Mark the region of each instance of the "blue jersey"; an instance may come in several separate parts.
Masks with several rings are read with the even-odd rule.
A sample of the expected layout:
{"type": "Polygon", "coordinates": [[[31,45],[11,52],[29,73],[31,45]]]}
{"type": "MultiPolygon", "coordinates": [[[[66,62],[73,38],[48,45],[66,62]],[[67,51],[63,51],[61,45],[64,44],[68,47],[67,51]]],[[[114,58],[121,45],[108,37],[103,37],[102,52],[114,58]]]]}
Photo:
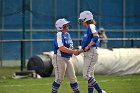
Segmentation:
{"type": "Polygon", "coordinates": [[[69,33],[68,32],[64,33],[62,32],[58,32],[54,40],[54,54],[56,54],[62,57],[68,58],[72,57],[72,54],[61,52],[63,51],[59,51],[59,47],[64,46],[68,48],[73,48],[73,43],[69,33]]]}
{"type": "MultiPolygon", "coordinates": [[[[84,48],[90,43],[93,38],[94,38],[93,33],[97,32],[96,27],[94,24],[90,24],[87,29],[85,33],[84,32],[84,36],[82,42],[82,49],[86,49],[84,48]]],[[[99,43],[99,40],[96,42],[95,43],[92,47],[98,47],[99,43]]]]}

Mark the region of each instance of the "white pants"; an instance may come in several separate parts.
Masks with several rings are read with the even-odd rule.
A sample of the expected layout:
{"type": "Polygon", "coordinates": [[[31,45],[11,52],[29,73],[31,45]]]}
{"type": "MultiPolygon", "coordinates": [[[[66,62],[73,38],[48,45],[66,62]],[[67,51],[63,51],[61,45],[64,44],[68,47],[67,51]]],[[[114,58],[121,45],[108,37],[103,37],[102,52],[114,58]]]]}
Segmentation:
{"type": "Polygon", "coordinates": [[[94,79],[94,68],[96,63],[98,59],[98,51],[97,50],[99,49],[94,48],[90,48],[90,50],[86,52],[84,52],[84,60],[83,73],[83,77],[87,80],[92,76],[94,79]]]}
{"type": "Polygon", "coordinates": [[[55,81],[59,83],[61,83],[63,80],[65,75],[65,73],[68,78],[70,82],[70,83],[74,83],[78,81],[77,80],[75,73],[74,67],[72,63],[72,61],[71,63],[69,58],[65,58],[60,56],[54,55],[53,58],[52,63],[54,67],[55,73],[55,81]]]}

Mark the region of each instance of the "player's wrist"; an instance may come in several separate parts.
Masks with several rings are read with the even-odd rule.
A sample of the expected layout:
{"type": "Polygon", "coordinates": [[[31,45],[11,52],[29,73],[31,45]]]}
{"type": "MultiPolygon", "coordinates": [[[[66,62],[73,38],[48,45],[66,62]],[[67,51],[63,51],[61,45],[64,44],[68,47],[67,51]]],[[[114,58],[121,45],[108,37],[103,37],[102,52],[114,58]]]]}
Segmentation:
{"type": "Polygon", "coordinates": [[[89,45],[86,47],[90,48],[92,46],[89,45]]]}

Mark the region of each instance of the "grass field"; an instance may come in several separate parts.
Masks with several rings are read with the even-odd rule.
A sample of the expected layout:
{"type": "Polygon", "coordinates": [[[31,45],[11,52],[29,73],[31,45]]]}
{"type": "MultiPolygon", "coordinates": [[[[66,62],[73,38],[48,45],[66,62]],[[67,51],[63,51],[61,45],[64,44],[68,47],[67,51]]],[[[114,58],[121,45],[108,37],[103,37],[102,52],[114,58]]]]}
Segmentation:
{"type": "MultiPolygon", "coordinates": [[[[0,68],[0,93],[51,93],[51,85],[54,79],[54,77],[50,77],[39,79],[28,78],[24,79],[13,79],[11,78],[13,73],[16,71],[19,71],[19,68],[0,68]]],[[[107,91],[107,93],[140,93],[140,75],[128,75],[124,76],[102,75],[95,75],[95,77],[98,82],[102,88],[103,89],[107,91]]],[[[69,85],[69,82],[67,78],[65,76],[64,82],[62,83],[58,93],[73,93],[69,85]]],[[[78,82],[79,82],[79,86],[81,90],[81,93],[87,93],[87,83],[83,78],[82,76],[77,76],[78,82]]],[[[97,93],[96,91],[93,93],[97,93]]]]}

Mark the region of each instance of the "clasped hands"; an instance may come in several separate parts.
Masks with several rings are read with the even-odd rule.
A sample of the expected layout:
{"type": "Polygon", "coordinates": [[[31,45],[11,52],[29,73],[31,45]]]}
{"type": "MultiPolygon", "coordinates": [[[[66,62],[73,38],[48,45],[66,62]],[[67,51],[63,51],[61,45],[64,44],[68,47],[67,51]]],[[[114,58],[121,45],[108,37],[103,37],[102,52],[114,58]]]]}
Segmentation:
{"type": "Polygon", "coordinates": [[[77,56],[78,55],[83,52],[79,50],[77,50],[75,49],[73,53],[73,54],[77,56]]]}
{"type": "Polygon", "coordinates": [[[73,54],[77,56],[78,55],[84,51],[85,52],[91,49],[90,48],[89,46],[86,46],[84,50],[82,49],[77,50],[75,49],[73,53],[73,54]]]}

